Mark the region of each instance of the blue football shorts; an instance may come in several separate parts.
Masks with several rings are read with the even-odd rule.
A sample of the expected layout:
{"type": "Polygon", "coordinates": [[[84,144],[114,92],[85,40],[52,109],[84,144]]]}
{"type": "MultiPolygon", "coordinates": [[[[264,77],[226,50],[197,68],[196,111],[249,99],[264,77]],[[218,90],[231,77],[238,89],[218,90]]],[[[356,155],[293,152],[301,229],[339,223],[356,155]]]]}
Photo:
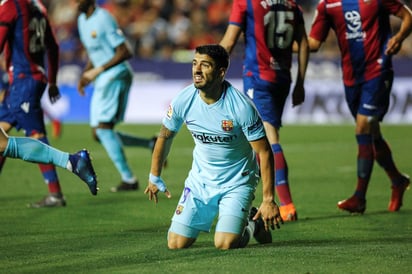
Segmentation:
{"type": "Polygon", "coordinates": [[[43,111],[41,105],[41,99],[46,88],[47,84],[41,81],[38,81],[28,77],[26,78],[17,78],[9,87],[9,91],[2,104],[0,104],[0,121],[6,122],[13,126],[17,130],[23,129],[26,136],[30,136],[34,133],[46,133],[43,111]]]}
{"type": "Polygon", "coordinates": [[[290,89],[290,82],[278,83],[272,83],[267,81],[254,79],[253,77],[243,77],[244,90],[245,94],[250,98],[251,98],[263,121],[269,123],[274,127],[279,129],[282,125],[282,117],[284,108],[290,89]]]}
{"type": "Polygon", "coordinates": [[[363,83],[352,86],[345,86],[345,93],[347,104],[354,119],[358,113],[370,117],[377,117],[381,121],[387,112],[389,107],[391,90],[394,76],[392,71],[387,71],[379,77],[366,81],[363,83]]]}
{"type": "Polygon", "coordinates": [[[222,232],[238,234],[242,233],[247,222],[248,212],[254,198],[255,186],[247,184],[234,186],[226,188],[216,188],[205,184],[201,185],[196,183],[192,183],[187,180],[186,184],[174,213],[169,231],[189,238],[196,238],[200,231],[209,232],[216,217],[218,214],[218,219],[216,225],[216,232],[222,232]]]}

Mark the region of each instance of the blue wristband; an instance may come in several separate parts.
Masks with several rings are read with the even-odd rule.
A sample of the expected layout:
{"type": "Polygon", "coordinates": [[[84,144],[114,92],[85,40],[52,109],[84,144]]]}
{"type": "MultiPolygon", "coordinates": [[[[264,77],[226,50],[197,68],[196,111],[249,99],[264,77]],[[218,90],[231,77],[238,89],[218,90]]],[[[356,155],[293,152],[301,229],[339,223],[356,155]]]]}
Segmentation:
{"type": "Polygon", "coordinates": [[[167,189],[165,182],[163,180],[160,176],[156,176],[150,173],[149,177],[149,181],[155,185],[161,192],[165,192],[167,189]]]}

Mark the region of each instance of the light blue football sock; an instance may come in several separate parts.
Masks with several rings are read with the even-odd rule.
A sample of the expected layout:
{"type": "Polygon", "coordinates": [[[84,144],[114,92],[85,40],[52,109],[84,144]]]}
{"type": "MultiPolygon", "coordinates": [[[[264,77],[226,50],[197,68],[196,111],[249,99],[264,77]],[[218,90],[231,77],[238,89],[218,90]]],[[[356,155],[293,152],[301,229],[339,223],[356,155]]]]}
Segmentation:
{"type": "Polygon", "coordinates": [[[3,151],[3,156],[12,158],[16,158],[31,162],[46,164],[52,164],[66,169],[69,157],[69,153],[64,152],[54,148],[35,139],[26,137],[9,137],[7,146],[4,152],[3,151]]]}
{"type": "Polygon", "coordinates": [[[117,131],[115,131],[115,132],[120,140],[124,146],[132,146],[143,147],[152,149],[154,145],[154,141],[153,138],[147,139],[149,138],[144,138],[117,131]]]}
{"type": "Polygon", "coordinates": [[[116,133],[112,129],[107,129],[97,128],[96,133],[101,143],[105,149],[110,158],[121,175],[123,181],[127,182],[136,181],[128,165],[121,142],[118,138],[116,133]]]}

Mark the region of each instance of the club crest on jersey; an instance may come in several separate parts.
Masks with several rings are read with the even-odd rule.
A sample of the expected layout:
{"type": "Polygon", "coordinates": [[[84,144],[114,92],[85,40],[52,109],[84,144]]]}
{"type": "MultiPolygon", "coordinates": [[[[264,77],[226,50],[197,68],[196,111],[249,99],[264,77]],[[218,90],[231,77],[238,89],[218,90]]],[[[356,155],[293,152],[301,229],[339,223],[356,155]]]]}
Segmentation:
{"type": "Polygon", "coordinates": [[[30,108],[30,104],[29,102],[25,102],[20,105],[20,106],[22,110],[26,113],[29,113],[30,108]]]}
{"type": "Polygon", "coordinates": [[[172,105],[169,105],[166,116],[168,120],[169,119],[170,120],[171,119],[173,114],[173,110],[172,105]]]}
{"type": "Polygon", "coordinates": [[[91,33],[91,37],[94,38],[98,37],[97,36],[97,32],[96,31],[92,31],[91,33]]]}
{"type": "Polygon", "coordinates": [[[222,128],[223,130],[229,132],[227,131],[232,131],[233,129],[233,121],[231,120],[223,120],[221,124],[222,126],[222,128]]]}
{"type": "Polygon", "coordinates": [[[176,214],[179,215],[181,214],[184,208],[182,205],[178,205],[176,209],[176,214]]]}
{"type": "Polygon", "coordinates": [[[254,95],[254,89],[253,88],[249,88],[246,93],[247,93],[248,97],[252,99],[253,99],[254,95]]]}

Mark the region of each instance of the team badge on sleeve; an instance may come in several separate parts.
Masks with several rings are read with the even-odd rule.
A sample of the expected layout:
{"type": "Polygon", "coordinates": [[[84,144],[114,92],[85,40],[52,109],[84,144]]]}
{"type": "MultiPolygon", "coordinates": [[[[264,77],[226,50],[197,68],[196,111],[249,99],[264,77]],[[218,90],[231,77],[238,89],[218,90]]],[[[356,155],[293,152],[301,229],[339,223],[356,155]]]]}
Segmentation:
{"type": "Polygon", "coordinates": [[[166,116],[168,120],[169,118],[169,121],[172,117],[173,113],[173,109],[172,105],[169,105],[166,116]]]}
{"type": "Polygon", "coordinates": [[[227,131],[232,131],[233,129],[233,121],[231,120],[222,120],[222,128],[223,130],[229,132],[227,131]]]}

